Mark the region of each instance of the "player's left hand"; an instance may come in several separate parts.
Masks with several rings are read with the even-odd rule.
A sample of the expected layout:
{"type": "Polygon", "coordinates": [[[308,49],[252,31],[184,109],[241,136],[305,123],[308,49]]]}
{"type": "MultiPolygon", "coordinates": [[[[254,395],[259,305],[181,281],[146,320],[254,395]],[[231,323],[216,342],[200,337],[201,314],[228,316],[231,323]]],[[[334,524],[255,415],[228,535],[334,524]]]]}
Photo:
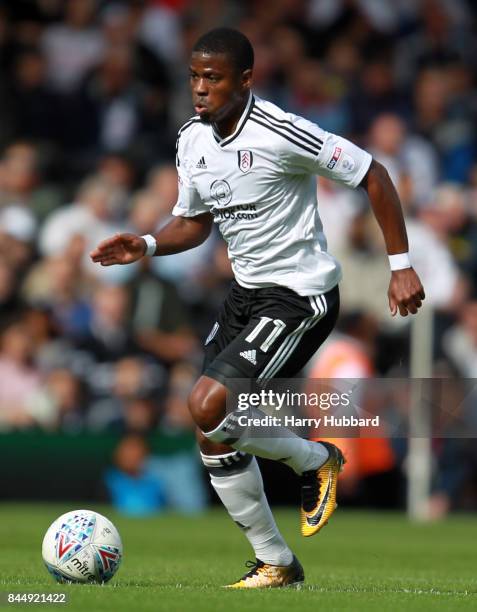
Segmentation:
{"type": "Polygon", "coordinates": [[[424,290],[418,275],[413,268],[409,268],[401,270],[392,271],[388,292],[389,305],[392,316],[395,316],[399,310],[400,315],[404,317],[409,314],[416,314],[422,303],[425,298],[424,290]]]}

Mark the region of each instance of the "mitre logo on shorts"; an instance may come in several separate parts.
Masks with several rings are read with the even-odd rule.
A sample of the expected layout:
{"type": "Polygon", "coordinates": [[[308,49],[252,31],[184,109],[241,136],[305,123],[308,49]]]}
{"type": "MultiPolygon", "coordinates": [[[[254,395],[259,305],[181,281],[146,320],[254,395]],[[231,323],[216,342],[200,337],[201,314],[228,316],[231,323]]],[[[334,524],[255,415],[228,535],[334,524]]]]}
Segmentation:
{"type": "Polygon", "coordinates": [[[253,155],[251,151],[247,150],[237,150],[238,162],[238,166],[242,173],[246,173],[250,171],[252,167],[253,163],[253,155]]]}
{"type": "Polygon", "coordinates": [[[214,180],[210,186],[210,193],[212,198],[216,201],[219,206],[224,206],[228,204],[232,199],[232,192],[230,186],[226,180],[214,180]]]}

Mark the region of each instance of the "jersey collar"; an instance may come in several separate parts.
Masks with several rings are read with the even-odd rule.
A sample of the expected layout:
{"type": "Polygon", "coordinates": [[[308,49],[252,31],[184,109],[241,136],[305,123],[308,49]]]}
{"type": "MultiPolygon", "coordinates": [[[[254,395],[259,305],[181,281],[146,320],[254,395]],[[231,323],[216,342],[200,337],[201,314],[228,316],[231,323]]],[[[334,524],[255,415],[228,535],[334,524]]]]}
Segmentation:
{"type": "Polygon", "coordinates": [[[222,147],[228,144],[238,137],[242,130],[245,124],[249,117],[254,105],[255,101],[253,94],[250,92],[248,101],[246,106],[237,124],[236,128],[232,134],[224,138],[223,140],[212,125],[212,130],[214,138],[221,148],[222,147]]]}

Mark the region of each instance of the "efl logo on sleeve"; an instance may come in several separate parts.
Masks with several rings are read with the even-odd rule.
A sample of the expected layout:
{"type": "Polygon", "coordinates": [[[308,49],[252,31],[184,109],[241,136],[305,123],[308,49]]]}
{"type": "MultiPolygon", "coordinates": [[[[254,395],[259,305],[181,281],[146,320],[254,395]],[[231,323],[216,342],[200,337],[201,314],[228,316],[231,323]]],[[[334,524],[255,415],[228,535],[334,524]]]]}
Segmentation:
{"type": "Polygon", "coordinates": [[[333,155],[329,162],[328,161],[327,168],[330,169],[330,170],[334,168],[339,159],[342,152],[342,149],[339,147],[335,147],[333,155]]]}

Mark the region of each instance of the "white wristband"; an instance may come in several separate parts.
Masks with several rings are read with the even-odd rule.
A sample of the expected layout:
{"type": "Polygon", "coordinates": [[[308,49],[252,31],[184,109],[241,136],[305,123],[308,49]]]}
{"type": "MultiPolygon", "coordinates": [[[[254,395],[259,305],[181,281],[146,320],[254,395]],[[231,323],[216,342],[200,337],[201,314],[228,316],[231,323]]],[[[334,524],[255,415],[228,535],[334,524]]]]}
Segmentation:
{"type": "Polygon", "coordinates": [[[148,256],[152,256],[156,253],[157,244],[156,240],[153,235],[149,234],[145,235],[140,236],[146,243],[146,248],[145,255],[148,256]]]}
{"type": "Polygon", "coordinates": [[[410,268],[411,266],[410,260],[408,252],[404,253],[389,255],[389,262],[391,271],[395,271],[410,268]]]}

